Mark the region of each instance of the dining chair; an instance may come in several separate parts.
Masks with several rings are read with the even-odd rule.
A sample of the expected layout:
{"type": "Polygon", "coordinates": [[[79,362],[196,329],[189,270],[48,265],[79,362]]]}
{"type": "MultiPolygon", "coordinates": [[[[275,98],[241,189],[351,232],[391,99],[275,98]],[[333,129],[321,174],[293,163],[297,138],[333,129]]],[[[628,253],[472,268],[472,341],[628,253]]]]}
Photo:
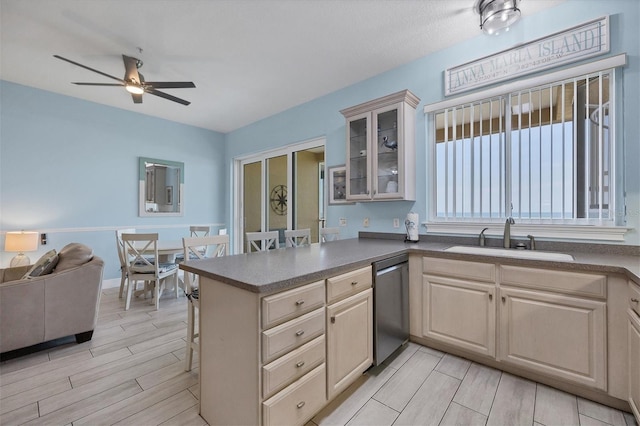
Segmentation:
{"type": "Polygon", "coordinates": [[[246,242],[247,253],[251,253],[253,251],[266,251],[272,249],[279,249],[279,236],[278,231],[267,231],[265,232],[248,232],[245,234],[246,242]]]}
{"type": "Polygon", "coordinates": [[[125,303],[125,310],[129,309],[133,289],[136,287],[136,282],[141,281],[154,284],[154,295],[155,309],[159,310],[160,287],[165,284],[167,278],[171,277],[173,280],[176,298],[178,297],[178,265],[175,263],[160,263],[158,255],[158,233],[132,234],[122,233],[122,239],[124,246],[124,253],[129,256],[126,263],[127,272],[129,283],[127,290],[127,297],[125,303]],[[133,280],[134,286],[130,285],[133,280]]]}
{"type": "MultiPolygon", "coordinates": [[[[199,336],[199,330],[195,333],[195,317],[196,309],[199,309],[199,300],[198,283],[199,275],[185,271],[184,278],[185,293],[189,301],[188,306],[188,317],[186,346],[185,367],[185,371],[190,371],[192,366],[193,351],[198,349],[198,344],[196,340],[199,336]]],[[[184,257],[192,260],[193,258],[202,259],[212,257],[219,257],[229,255],[229,235],[216,235],[218,236],[197,237],[183,238],[184,257]]]]}
{"type": "Polygon", "coordinates": [[[208,226],[190,226],[190,236],[193,237],[202,237],[209,236],[210,234],[210,227],[208,226]]]}
{"type": "Polygon", "coordinates": [[[126,266],[128,255],[124,249],[124,244],[121,237],[123,233],[135,233],[137,230],[130,228],[126,229],[120,229],[115,231],[116,239],[116,246],[120,263],[121,277],[119,293],[119,298],[122,299],[125,286],[125,282],[128,286],[127,266],[126,266]]]}
{"type": "Polygon", "coordinates": [[[284,230],[285,241],[286,247],[298,247],[308,245],[310,245],[311,237],[310,228],[305,229],[291,230],[284,230]]]}
{"type": "MultiPolygon", "coordinates": [[[[190,233],[190,237],[205,237],[210,235],[210,226],[198,226],[200,225],[193,226],[193,225],[189,227],[190,233]]],[[[184,261],[184,253],[178,253],[175,257],[175,262],[178,263],[184,261]]],[[[193,254],[190,260],[194,259],[193,254]]]]}
{"type": "Polygon", "coordinates": [[[338,240],[340,239],[340,229],[337,227],[330,227],[326,228],[321,228],[320,231],[321,243],[338,240]]]}

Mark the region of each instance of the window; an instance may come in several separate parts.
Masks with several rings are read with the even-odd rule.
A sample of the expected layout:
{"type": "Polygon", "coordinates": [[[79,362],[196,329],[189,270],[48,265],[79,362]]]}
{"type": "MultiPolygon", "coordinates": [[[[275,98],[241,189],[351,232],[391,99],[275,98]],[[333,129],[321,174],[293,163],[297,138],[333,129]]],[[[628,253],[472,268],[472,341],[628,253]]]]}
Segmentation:
{"type": "Polygon", "coordinates": [[[589,74],[446,107],[430,111],[433,134],[435,165],[431,221],[475,222],[502,221],[508,216],[522,223],[533,223],[614,226],[614,192],[612,176],[613,140],[613,69],[589,74]]]}

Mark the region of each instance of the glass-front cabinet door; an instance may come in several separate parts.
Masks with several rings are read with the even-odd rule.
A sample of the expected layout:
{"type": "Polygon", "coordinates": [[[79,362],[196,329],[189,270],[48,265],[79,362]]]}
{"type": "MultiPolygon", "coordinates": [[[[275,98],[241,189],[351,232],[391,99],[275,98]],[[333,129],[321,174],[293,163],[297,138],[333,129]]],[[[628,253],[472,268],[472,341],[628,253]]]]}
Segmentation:
{"type": "Polygon", "coordinates": [[[370,163],[369,158],[373,154],[369,152],[369,137],[371,133],[371,113],[366,113],[351,118],[348,122],[348,145],[347,154],[348,158],[347,177],[348,181],[347,190],[347,198],[354,199],[369,199],[371,190],[370,173],[370,163]]]}
{"type": "Polygon", "coordinates": [[[346,199],[352,201],[401,200],[415,200],[415,110],[419,102],[418,98],[407,89],[390,95],[342,110],[341,113],[345,116],[347,125],[347,163],[346,168],[347,180],[346,199]]]}
{"type": "Polygon", "coordinates": [[[389,109],[385,109],[374,111],[373,116],[377,130],[375,149],[375,156],[373,164],[373,174],[376,179],[374,186],[373,198],[386,198],[390,196],[397,199],[400,188],[399,176],[402,176],[402,164],[400,161],[400,155],[404,141],[398,127],[400,106],[394,106],[389,109]]]}

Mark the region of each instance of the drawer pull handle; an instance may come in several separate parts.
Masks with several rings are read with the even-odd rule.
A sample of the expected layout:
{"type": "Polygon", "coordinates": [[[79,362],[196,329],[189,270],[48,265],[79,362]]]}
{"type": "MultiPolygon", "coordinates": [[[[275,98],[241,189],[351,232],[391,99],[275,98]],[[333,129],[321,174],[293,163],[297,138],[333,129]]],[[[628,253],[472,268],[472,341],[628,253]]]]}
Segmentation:
{"type": "Polygon", "coordinates": [[[335,316],[332,316],[330,320],[331,320],[331,323],[335,323],[336,321],[336,320],[335,316]]]}
{"type": "Polygon", "coordinates": [[[294,303],[298,306],[304,305],[303,304],[305,303],[304,300],[299,300],[294,303]]]}
{"type": "Polygon", "coordinates": [[[493,297],[493,295],[492,294],[488,294],[489,300],[491,301],[493,297]]]}
{"type": "Polygon", "coordinates": [[[298,361],[300,362],[296,363],[296,367],[299,368],[300,368],[305,365],[305,362],[303,361],[298,361]]]}
{"type": "Polygon", "coordinates": [[[506,298],[503,296],[502,295],[501,299],[504,304],[506,302],[506,298]]]}
{"type": "Polygon", "coordinates": [[[305,401],[302,401],[297,404],[297,408],[300,409],[303,407],[304,407],[305,403],[305,401]]]}
{"type": "Polygon", "coordinates": [[[298,337],[303,335],[304,334],[304,330],[300,330],[296,332],[295,335],[298,336],[298,337]]]}
{"type": "Polygon", "coordinates": [[[354,281],[350,283],[352,284],[350,285],[354,286],[358,284],[358,282],[356,281],[354,281]]]}
{"type": "Polygon", "coordinates": [[[639,301],[639,300],[635,298],[631,298],[631,302],[636,303],[640,302],[639,301]]]}

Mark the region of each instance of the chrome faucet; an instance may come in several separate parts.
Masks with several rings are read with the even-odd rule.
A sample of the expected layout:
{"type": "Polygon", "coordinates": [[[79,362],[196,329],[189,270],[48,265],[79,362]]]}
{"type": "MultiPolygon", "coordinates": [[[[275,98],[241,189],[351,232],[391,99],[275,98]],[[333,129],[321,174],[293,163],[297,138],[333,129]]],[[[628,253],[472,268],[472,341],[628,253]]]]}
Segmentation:
{"type": "Polygon", "coordinates": [[[511,225],[516,223],[512,217],[510,217],[506,219],[504,230],[503,240],[504,244],[504,248],[511,248],[511,247],[510,237],[511,239],[510,230],[511,225]]]}
{"type": "Polygon", "coordinates": [[[479,246],[483,247],[484,245],[485,247],[485,237],[484,232],[489,229],[488,228],[484,228],[479,235],[479,246]]]}

